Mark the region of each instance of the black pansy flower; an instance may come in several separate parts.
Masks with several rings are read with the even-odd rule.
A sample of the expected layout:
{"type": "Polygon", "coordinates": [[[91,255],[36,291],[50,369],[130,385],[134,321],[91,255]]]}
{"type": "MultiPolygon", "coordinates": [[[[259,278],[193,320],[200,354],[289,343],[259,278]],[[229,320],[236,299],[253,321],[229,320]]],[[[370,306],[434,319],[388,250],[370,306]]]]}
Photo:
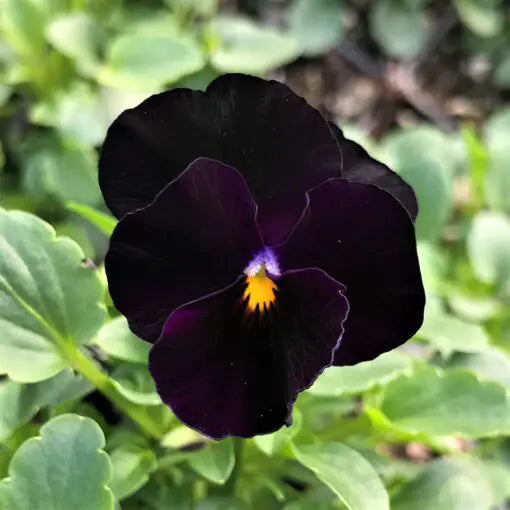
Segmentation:
{"type": "Polygon", "coordinates": [[[310,386],[320,373],[331,364],[351,364],[370,359],[405,342],[421,326],[424,302],[413,224],[418,209],[413,191],[400,177],[371,157],[283,84],[241,75],[225,75],[215,80],[205,92],[178,89],[155,95],[123,114],[110,126],[100,159],[100,183],[107,205],[120,220],[112,236],[105,267],[114,304],[127,318],[134,333],[153,344],[148,365],[162,399],[184,423],[215,439],[231,435],[245,437],[271,432],[290,422],[292,406],[299,392],[310,386]]]}

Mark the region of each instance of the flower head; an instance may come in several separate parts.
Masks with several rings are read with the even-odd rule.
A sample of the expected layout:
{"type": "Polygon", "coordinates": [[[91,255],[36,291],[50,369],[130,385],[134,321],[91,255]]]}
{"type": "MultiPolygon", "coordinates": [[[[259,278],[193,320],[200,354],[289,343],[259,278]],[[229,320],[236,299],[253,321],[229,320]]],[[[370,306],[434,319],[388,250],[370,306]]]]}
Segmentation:
{"type": "Polygon", "coordinates": [[[418,210],[412,189],[392,171],[372,158],[284,85],[242,75],[226,75],[215,80],[204,93],[179,88],[153,96],[134,109],[126,111],[110,126],[100,160],[100,182],[107,205],[119,218],[105,263],[112,299],[139,337],[154,343],[148,364],[160,395],[182,421],[214,439],[232,435],[246,437],[273,431],[291,420],[292,405],[299,392],[310,386],[320,373],[331,364],[352,364],[372,358],[407,341],[422,323],[424,295],[416,252],[413,221],[418,210]]]}

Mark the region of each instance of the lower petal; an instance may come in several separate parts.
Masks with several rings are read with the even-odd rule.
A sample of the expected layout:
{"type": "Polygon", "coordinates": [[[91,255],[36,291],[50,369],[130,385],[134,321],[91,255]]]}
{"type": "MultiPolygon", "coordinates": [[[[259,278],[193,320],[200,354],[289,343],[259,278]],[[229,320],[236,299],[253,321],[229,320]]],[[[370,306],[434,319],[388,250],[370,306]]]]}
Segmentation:
{"type": "Polygon", "coordinates": [[[349,301],[350,309],[341,346],[335,356],[335,364],[353,364],[371,359],[404,343],[418,330],[422,323],[425,298],[417,255],[414,228],[409,216],[401,205],[387,192],[373,185],[351,182],[341,179],[333,179],[320,185],[309,193],[309,203],[297,227],[286,243],[276,249],[276,254],[282,267],[291,268],[318,267],[346,285],[346,295],[349,301]]]}
{"type": "Polygon", "coordinates": [[[307,269],[284,273],[277,281],[278,291],[275,304],[265,312],[249,312],[243,302],[244,282],[242,278],[225,290],[179,308],[167,320],[161,337],[150,352],[149,367],[161,398],[185,424],[214,439],[230,436],[248,437],[275,431],[289,422],[293,404],[299,392],[310,386],[324,368],[331,364],[343,332],[343,324],[348,312],[348,302],[341,292],[344,287],[320,270],[307,269]]]}

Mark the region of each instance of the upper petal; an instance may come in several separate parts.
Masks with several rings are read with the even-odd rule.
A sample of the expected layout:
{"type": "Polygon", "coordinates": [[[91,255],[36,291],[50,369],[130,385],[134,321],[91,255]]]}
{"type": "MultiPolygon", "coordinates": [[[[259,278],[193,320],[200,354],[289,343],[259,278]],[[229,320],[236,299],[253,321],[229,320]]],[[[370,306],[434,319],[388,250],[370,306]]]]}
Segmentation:
{"type": "Polygon", "coordinates": [[[289,422],[293,404],[299,392],[311,385],[323,369],[331,364],[334,352],[340,341],[348,308],[347,300],[341,293],[343,286],[318,269],[285,272],[278,280],[278,294],[275,304],[265,314],[248,312],[242,302],[245,285],[242,278],[225,290],[179,308],[171,315],[166,323],[161,337],[150,352],[149,367],[161,398],[185,424],[212,438],[219,439],[229,435],[247,437],[272,432],[289,422]]]}
{"type": "Polygon", "coordinates": [[[335,135],[340,146],[343,158],[342,177],[347,180],[369,184],[373,184],[388,192],[398,200],[407,211],[414,222],[418,213],[418,203],[413,189],[397,174],[382,163],[372,158],[363,147],[353,141],[346,139],[343,134],[340,128],[334,124],[330,122],[330,128],[335,135]]]}
{"type": "Polygon", "coordinates": [[[262,246],[255,220],[256,207],[241,175],[234,169],[213,160],[201,158],[192,163],[178,178],[167,186],[150,205],[124,217],[117,225],[112,235],[105,265],[110,291],[114,304],[127,317],[132,331],[145,340],[154,341],[159,337],[163,325],[169,314],[178,306],[224,287],[235,279],[262,246]]]}
{"type": "Polygon", "coordinates": [[[107,205],[118,218],[149,204],[160,190],[198,157],[209,157],[237,168],[245,178],[260,209],[259,223],[267,245],[280,242],[288,233],[298,219],[306,203],[305,192],[329,177],[340,176],[341,158],[339,147],[326,122],[319,113],[283,84],[246,75],[225,75],[212,82],[205,93],[186,89],[176,89],[152,96],[137,107],[122,113],[110,127],[102,149],[99,170],[100,185],[107,205]]]}
{"type": "Polygon", "coordinates": [[[341,346],[335,356],[335,364],[352,364],[373,358],[402,344],[414,334],[422,323],[425,298],[416,250],[414,228],[409,216],[401,205],[388,193],[375,186],[333,178],[309,192],[309,203],[298,226],[286,243],[276,249],[281,266],[286,268],[319,267],[332,277],[346,285],[346,295],[349,301],[350,309],[341,346]]]}

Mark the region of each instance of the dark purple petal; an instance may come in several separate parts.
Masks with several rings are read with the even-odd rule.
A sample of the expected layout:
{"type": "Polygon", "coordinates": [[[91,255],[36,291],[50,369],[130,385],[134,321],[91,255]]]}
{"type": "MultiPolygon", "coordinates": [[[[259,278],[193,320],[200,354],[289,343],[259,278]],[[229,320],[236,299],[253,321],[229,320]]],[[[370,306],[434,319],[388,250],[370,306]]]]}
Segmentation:
{"type": "Polygon", "coordinates": [[[343,331],[342,325],[348,312],[348,302],[340,292],[345,288],[318,269],[285,272],[278,280],[278,294],[275,304],[265,313],[249,313],[242,302],[245,285],[243,277],[225,290],[179,308],[167,320],[161,337],[150,352],[149,367],[161,398],[185,424],[214,439],[219,439],[229,435],[247,437],[272,432],[290,421],[292,406],[299,392],[310,386],[323,369],[330,365],[343,331]]]}
{"type": "Polygon", "coordinates": [[[159,191],[198,157],[208,157],[228,164],[239,170],[245,178],[260,209],[259,222],[267,245],[280,242],[288,233],[299,217],[305,205],[305,192],[325,179],[341,175],[341,155],[336,141],[323,117],[304,100],[281,83],[243,75],[225,75],[212,82],[205,93],[186,89],[176,89],[152,96],[137,107],[121,114],[110,128],[102,149],[99,172],[100,185],[107,205],[118,218],[150,203],[159,191]]]}
{"type": "Polygon", "coordinates": [[[334,124],[330,123],[331,130],[335,135],[341,149],[343,158],[342,177],[347,180],[375,185],[388,192],[398,200],[408,212],[414,223],[418,213],[418,203],[413,189],[397,174],[382,163],[372,158],[363,147],[352,141],[345,138],[340,128],[334,124]]]}
{"type": "Polygon", "coordinates": [[[255,220],[256,206],[242,177],[235,169],[214,161],[202,158],[195,161],[174,181],[165,188],[149,206],[126,216],[119,222],[113,233],[105,263],[111,296],[115,305],[128,320],[132,331],[144,340],[155,341],[159,337],[163,324],[173,310],[183,304],[225,287],[241,274],[245,266],[262,247],[260,236],[255,220]]]}
{"type": "Polygon", "coordinates": [[[341,179],[333,179],[317,187],[309,193],[309,204],[298,226],[288,241],[276,250],[281,266],[287,268],[319,267],[335,279],[345,284],[347,288],[345,293],[349,301],[350,309],[341,346],[335,356],[335,364],[352,364],[371,359],[402,344],[414,334],[422,323],[425,299],[416,250],[414,228],[409,216],[401,205],[388,193],[373,185],[351,182],[341,179]]]}

